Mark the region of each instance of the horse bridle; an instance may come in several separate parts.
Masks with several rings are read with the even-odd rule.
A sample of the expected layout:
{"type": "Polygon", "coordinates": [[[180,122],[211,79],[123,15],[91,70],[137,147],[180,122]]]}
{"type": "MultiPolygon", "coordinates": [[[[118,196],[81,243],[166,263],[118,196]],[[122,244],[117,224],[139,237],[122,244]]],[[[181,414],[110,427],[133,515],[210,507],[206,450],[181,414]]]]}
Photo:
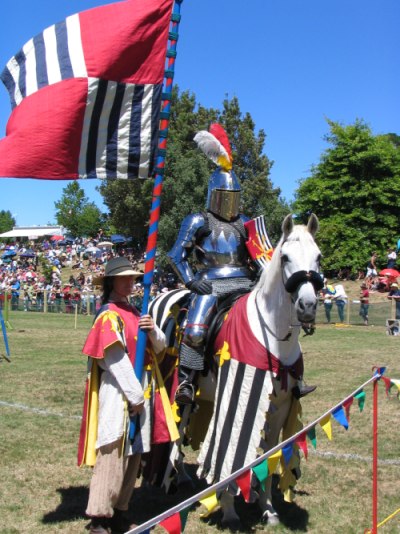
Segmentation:
{"type": "MultiPolygon", "coordinates": [[[[294,272],[286,281],[282,280],[286,291],[292,296],[301,285],[309,282],[313,285],[316,295],[324,286],[322,278],[318,272],[313,270],[306,271],[304,270],[294,272]]],[[[286,341],[290,339],[291,335],[291,330],[293,325],[290,326],[288,334],[284,338],[279,338],[269,327],[263,318],[258,306],[257,299],[255,297],[255,303],[259,319],[270,333],[279,341],[286,341]]],[[[314,331],[311,327],[306,328],[304,327],[306,335],[311,335],[314,331]]],[[[282,279],[283,277],[283,269],[282,271],[282,279]]]]}
{"type": "MultiPolygon", "coordinates": [[[[319,273],[313,270],[307,271],[301,270],[294,273],[284,282],[284,286],[286,290],[289,294],[293,294],[302,284],[310,282],[313,286],[316,293],[322,289],[324,285],[322,278],[319,273]]],[[[283,271],[282,274],[283,277],[283,271]]]]}

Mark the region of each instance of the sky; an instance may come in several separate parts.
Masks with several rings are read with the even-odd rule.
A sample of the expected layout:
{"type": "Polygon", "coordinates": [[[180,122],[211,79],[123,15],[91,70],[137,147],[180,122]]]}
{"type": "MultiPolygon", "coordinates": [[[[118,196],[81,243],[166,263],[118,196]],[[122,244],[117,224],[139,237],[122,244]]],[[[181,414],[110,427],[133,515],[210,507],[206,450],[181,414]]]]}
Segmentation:
{"type": "MultiPolygon", "coordinates": [[[[391,132],[400,134],[399,122],[400,66],[399,44],[400,0],[253,0],[246,2],[235,0],[184,0],[181,7],[181,20],[175,80],[181,90],[188,90],[195,94],[197,102],[206,107],[220,108],[225,98],[237,97],[243,113],[249,112],[255,123],[256,131],[263,129],[267,135],[264,152],[273,163],[270,176],[273,185],[280,188],[285,199],[293,200],[299,181],[309,176],[311,166],[318,163],[321,154],[329,145],[323,140],[329,129],[326,118],[346,125],[362,118],[376,135],[391,132]]],[[[31,38],[53,24],[74,13],[108,3],[100,0],[19,0],[17,5],[9,1],[2,3],[0,22],[0,71],[15,53],[31,38]]],[[[55,202],[59,200],[68,181],[0,179],[0,210],[10,210],[18,226],[55,224],[55,202]]],[[[4,87],[0,87],[0,137],[4,137],[7,121],[11,111],[8,95],[4,87]]],[[[105,211],[101,196],[96,190],[99,180],[81,180],[80,184],[89,199],[105,211]]]]}

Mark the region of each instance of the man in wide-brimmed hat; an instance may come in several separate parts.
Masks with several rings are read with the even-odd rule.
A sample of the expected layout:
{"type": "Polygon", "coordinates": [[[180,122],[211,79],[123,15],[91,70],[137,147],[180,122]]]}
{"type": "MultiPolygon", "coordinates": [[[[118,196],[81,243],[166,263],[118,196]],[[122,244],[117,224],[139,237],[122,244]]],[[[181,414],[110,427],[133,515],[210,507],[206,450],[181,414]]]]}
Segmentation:
{"type": "MultiPolygon", "coordinates": [[[[95,465],[89,491],[89,499],[86,513],[91,518],[90,533],[103,534],[109,530],[125,532],[130,529],[130,525],[126,523],[124,513],[127,509],[135,484],[141,453],[150,450],[149,400],[145,400],[143,386],[136,377],[133,366],[135,361],[137,336],[139,327],[148,332],[149,344],[156,354],[162,352],[166,344],[164,334],[154,323],[150,315],[139,316],[139,311],[128,303],[134,281],[144,273],[134,270],[128,259],[117,256],[106,264],[104,275],[95,277],[93,283],[103,288],[102,305],[84,346],[83,353],[89,356],[90,377],[87,384],[78,455],[78,465],[95,465]],[[140,416],[139,431],[131,444],[128,429],[129,417],[140,416]]],[[[148,380],[145,372],[142,379],[148,380]]]]}
{"type": "Polygon", "coordinates": [[[391,284],[390,289],[388,296],[388,298],[394,300],[396,305],[396,319],[400,319],[400,292],[399,285],[395,282],[391,284]]]}

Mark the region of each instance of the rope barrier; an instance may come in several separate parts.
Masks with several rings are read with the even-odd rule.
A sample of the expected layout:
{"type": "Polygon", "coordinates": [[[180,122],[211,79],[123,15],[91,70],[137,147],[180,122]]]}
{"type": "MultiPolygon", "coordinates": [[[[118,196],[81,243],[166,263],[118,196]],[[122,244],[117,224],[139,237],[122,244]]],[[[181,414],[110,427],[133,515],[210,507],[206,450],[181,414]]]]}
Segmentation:
{"type": "Polygon", "coordinates": [[[228,477],[221,481],[210,486],[202,491],[164,512],[129,531],[124,534],[139,534],[148,530],[167,518],[189,507],[195,503],[219,490],[224,490],[231,482],[235,480],[241,475],[270,457],[277,452],[293,442],[299,437],[315,426],[325,418],[341,407],[349,400],[359,393],[367,385],[380,379],[382,375],[380,371],[376,371],[373,376],[356,389],[349,395],[311,423],[302,428],[303,429],[277,445],[245,466],[237,470],[228,477]]]}
{"type": "MultiPolygon", "coordinates": [[[[378,528],[382,526],[394,517],[399,513],[400,513],[400,508],[399,508],[378,524],[377,527],[378,528]]],[[[369,529],[364,530],[364,534],[372,534],[373,531],[369,529]]]]}

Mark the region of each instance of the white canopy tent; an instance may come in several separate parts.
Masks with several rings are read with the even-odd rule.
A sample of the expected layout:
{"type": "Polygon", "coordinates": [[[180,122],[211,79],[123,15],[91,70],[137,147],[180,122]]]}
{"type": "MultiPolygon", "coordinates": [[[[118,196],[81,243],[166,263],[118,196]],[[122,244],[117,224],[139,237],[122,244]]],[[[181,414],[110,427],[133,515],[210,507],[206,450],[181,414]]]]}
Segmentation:
{"type": "Polygon", "coordinates": [[[64,231],[64,228],[60,226],[31,226],[29,227],[14,227],[13,230],[0,234],[0,238],[17,238],[22,237],[33,238],[37,238],[46,236],[59,235],[63,235],[64,231]]]}

